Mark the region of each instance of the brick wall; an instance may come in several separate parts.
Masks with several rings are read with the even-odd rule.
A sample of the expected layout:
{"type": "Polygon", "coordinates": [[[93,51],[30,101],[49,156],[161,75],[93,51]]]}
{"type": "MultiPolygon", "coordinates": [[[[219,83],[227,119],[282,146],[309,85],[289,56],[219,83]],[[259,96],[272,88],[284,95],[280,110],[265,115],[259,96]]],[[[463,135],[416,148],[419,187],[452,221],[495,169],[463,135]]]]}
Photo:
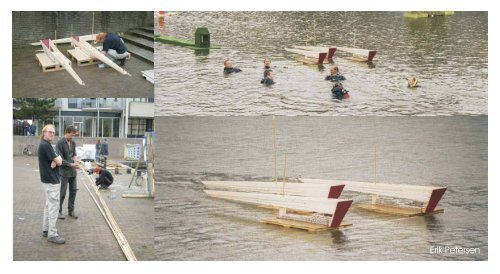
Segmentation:
{"type": "Polygon", "coordinates": [[[152,26],[154,21],[154,16],[153,12],[141,11],[114,11],[110,12],[100,11],[95,12],[87,11],[79,11],[75,12],[65,11],[15,11],[12,13],[13,23],[13,48],[28,47],[30,43],[36,42],[42,39],[50,38],[53,39],[55,29],[57,32],[57,38],[64,38],[73,35],[83,35],[90,34],[92,30],[92,15],[94,12],[94,32],[112,32],[127,31],[128,29],[143,26],[152,26]]]}

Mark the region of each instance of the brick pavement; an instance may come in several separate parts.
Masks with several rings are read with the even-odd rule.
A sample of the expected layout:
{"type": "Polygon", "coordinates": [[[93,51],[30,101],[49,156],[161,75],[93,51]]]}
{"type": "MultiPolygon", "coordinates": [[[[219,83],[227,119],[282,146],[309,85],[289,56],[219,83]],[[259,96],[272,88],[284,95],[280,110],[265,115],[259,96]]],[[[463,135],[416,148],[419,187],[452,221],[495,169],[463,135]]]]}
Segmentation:
{"type": "MultiPolygon", "coordinates": [[[[82,183],[88,183],[87,177],[79,172],[78,176],[78,190],[75,206],[80,219],[67,218],[56,223],[60,234],[68,241],[63,245],[57,245],[50,243],[41,235],[43,208],[45,199],[43,189],[39,179],[37,157],[20,156],[13,158],[14,191],[13,196],[14,205],[13,220],[14,235],[13,244],[13,257],[15,261],[36,260],[126,260],[115,238],[88,192],[82,183]]],[[[141,192],[144,186],[134,186],[128,190],[131,174],[115,175],[115,182],[110,189],[101,193],[117,222],[132,248],[138,260],[155,260],[153,242],[153,199],[121,198],[123,192],[141,192]]],[[[62,211],[67,215],[67,197],[62,211]]]]}
{"type": "MultiPolygon", "coordinates": [[[[85,86],[81,86],[64,70],[52,72],[43,72],[36,59],[35,54],[40,47],[31,47],[27,48],[13,49],[12,56],[12,94],[13,98],[24,97],[48,98],[95,97],[100,94],[106,97],[154,97],[154,86],[142,77],[141,71],[153,69],[153,65],[147,63],[133,56],[128,60],[123,68],[133,76],[123,75],[111,68],[99,69],[97,65],[77,66],[74,61],[72,66],[75,71],[85,83],[85,86]]],[[[72,47],[68,44],[59,44],[58,47],[62,53],[67,54],[67,50],[72,47]]]]}

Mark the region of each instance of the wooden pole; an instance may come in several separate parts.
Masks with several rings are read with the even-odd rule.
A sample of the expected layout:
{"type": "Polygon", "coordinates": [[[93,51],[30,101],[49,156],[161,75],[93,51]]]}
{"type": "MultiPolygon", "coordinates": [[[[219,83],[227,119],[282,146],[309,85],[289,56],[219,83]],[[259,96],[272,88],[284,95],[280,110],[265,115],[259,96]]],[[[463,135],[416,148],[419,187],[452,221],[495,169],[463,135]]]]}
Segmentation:
{"type": "Polygon", "coordinates": [[[285,195],[285,191],[286,175],[286,152],[284,149],[284,163],[283,178],[283,184],[282,195],[285,195]]]}
{"type": "MultiPolygon", "coordinates": [[[[376,167],[376,144],[374,144],[374,184],[378,183],[377,182],[376,167]]],[[[378,195],[376,194],[372,194],[372,204],[376,204],[377,198],[378,200],[378,195]]]]}
{"type": "Polygon", "coordinates": [[[94,33],[94,21],[95,23],[94,18],[94,12],[92,12],[92,26],[91,35],[95,34],[94,33]]]}
{"type": "Polygon", "coordinates": [[[276,130],[275,117],[274,114],[272,118],[273,132],[274,152],[274,174],[275,184],[277,184],[277,152],[276,135],[276,130]]]}
{"type": "Polygon", "coordinates": [[[91,187],[95,191],[95,196],[86,184],[84,184],[89,193],[103,216],[108,225],[112,231],[122,251],[126,257],[130,261],[138,261],[131,247],[125,237],[125,236],[119,227],[111,212],[107,206],[99,191],[95,185],[94,181],[88,174],[86,170],[82,167],[80,167],[82,171],[86,176],[90,183],[91,187]],[[96,195],[98,199],[95,198],[96,195]]]}

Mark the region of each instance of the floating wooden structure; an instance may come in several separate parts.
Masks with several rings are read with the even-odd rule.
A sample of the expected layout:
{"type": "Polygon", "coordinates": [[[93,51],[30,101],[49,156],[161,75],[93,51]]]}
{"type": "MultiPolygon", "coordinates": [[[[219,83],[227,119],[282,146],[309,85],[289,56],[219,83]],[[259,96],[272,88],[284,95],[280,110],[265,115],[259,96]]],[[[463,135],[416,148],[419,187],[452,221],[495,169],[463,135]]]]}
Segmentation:
{"type": "Polygon", "coordinates": [[[124,75],[126,75],[130,76],[132,75],[119,66],[112,60],[107,57],[97,49],[87,42],[79,39],[79,37],[75,36],[77,37],[72,37],[72,46],[79,49],[80,50],[90,58],[93,59],[97,59],[101,61],[103,63],[114,69],[120,73],[124,75]]]}
{"type": "Polygon", "coordinates": [[[340,227],[343,219],[352,204],[352,200],[348,199],[335,199],[311,197],[306,197],[286,195],[257,193],[205,190],[208,195],[213,197],[251,204],[257,205],[272,206],[279,209],[279,214],[278,218],[283,219],[290,219],[298,221],[315,223],[329,227],[340,227]],[[317,213],[314,215],[286,214],[286,209],[317,213]]]}
{"type": "Polygon", "coordinates": [[[142,75],[142,77],[143,77],[148,81],[153,84],[154,84],[154,69],[152,70],[141,71],[142,75]]]}
{"type": "Polygon", "coordinates": [[[302,50],[317,52],[325,52],[327,53],[327,57],[326,58],[331,61],[337,49],[335,48],[337,47],[330,47],[312,46],[292,46],[297,49],[302,50]]]}
{"type": "Polygon", "coordinates": [[[453,15],[454,13],[454,11],[410,11],[404,13],[404,17],[411,18],[429,18],[441,16],[446,16],[453,15]]]}
{"type": "Polygon", "coordinates": [[[220,47],[212,46],[210,42],[210,34],[207,28],[197,28],[195,32],[195,41],[193,42],[186,40],[181,39],[170,36],[155,36],[155,41],[161,42],[163,43],[186,47],[191,49],[198,50],[213,49],[217,49],[220,47]]]}
{"type": "Polygon", "coordinates": [[[72,68],[72,64],[70,60],[60,52],[53,42],[49,39],[41,40],[42,49],[45,52],[36,54],[36,56],[44,72],[53,71],[64,69],[74,78],[77,83],[84,86],[85,84],[83,81],[72,68]]]}
{"type": "Polygon", "coordinates": [[[352,55],[351,60],[363,62],[372,62],[377,52],[376,50],[362,49],[358,48],[340,47],[336,47],[338,51],[342,51],[344,52],[351,53],[352,55]]]}
{"type": "MultiPolygon", "coordinates": [[[[98,34],[91,34],[89,35],[83,35],[78,37],[80,37],[80,41],[95,41],[96,39],[96,35],[98,34]]],[[[54,44],[58,44],[71,43],[73,37],[67,37],[69,38],[65,38],[52,40],[54,44]]],[[[35,43],[31,43],[32,46],[40,46],[41,44],[41,42],[37,42],[35,43]]]]}
{"type": "Polygon", "coordinates": [[[313,183],[287,183],[283,189],[282,184],[278,184],[274,182],[244,181],[202,181],[206,188],[230,191],[250,192],[272,194],[283,194],[289,196],[317,197],[320,198],[339,198],[345,185],[339,184],[331,186],[327,184],[319,183],[321,184],[313,183]]]}
{"type": "MultiPolygon", "coordinates": [[[[368,194],[377,195],[374,197],[383,196],[406,199],[423,203],[423,207],[419,209],[420,215],[432,213],[438,213],[443,211],[441,210],[435,210],[437,205],[443,196],[447,188],[445,187],[419,186],[404,184],[398,184],[376,183],[351,181],[335,180],[312,179],[300,178],[302,182],[308,183],[325,184],[329,186],[342,184],[345,185],[344,190],[368,194]]],[[[378,211],[382,211],[388,208],[387,213],[391,213],[391,208],[376,204],[376,199],[372,201],[372,205],[365,207],[367,209],[371,208],[378,211]]]]}
{"type": "Polygon", "coordinates": [[[325,51],[326,52],[317,51],[303,50],[295,48],[285,48],[285,51],[295,54],[299,56],[298,61],[304,63],[304,64],[319,65],[323,64],[328,55],[329,54],[325,51]]]}

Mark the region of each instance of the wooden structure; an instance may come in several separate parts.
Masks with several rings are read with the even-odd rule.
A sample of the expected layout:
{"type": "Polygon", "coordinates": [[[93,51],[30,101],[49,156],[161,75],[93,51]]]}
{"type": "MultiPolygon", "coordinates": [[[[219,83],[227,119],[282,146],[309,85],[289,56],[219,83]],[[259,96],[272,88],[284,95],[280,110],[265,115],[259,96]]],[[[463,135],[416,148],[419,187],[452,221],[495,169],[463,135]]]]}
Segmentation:
{"type": "Polygon", "coordinates": [[[298,61],[304,63],[304,64],[319,65],[323,64],[323,63],[327,57],[328,53],[326,52],[315,51],[303,50],[295,48],[291,49],[289,48],[285,48],[285,51],[295,54],[299,56],[298,61]]]}
{"type": "Polygon", "coordinates": [[[302,178],[301,181],[307,183],[325,184],[329,186],[334,185],[346,185],[343,190],[375,195],[371,205],[367,206],[360,206],[366,209],[372,209],[376,211],[383,211],[387,208],[386,213],[397,212],[390,207],[377,204],[376,198],[379,196],[383,196],[406,199],[423,203],[423,207],[417,210],[421,216],[423,214],[438,213],[443,211],[441,210],[435,210],[437,205],[443,196],[447,188],[445,187],[421,186],[402,184],[372,183],[368,182],[345,181],[341,180],[308,179],[302,178]]]}
{"type": "Polygon", "coordinates": [[[78,66],[84,66],[97,64],[101,63],[98,59],[93,59],[89,56],[82,50],[79,48],[75,48],[67,51],[72,60],[76,62],[78,66]]]}
{"type": "Polygon", "coordinates": [[[83,167],[80,167],[82,171],[86,176],[90,184],[90,188],[87,184],[83,184],[88,191],[108,225],[112,231],[122,251],[126,257],[130,261],[138,261],[134,253],[125,236],[118,225],[113,216],[106,203],[96,186],[94,180],[87,172],[83,167]]]}
{"type": "Polygon", "coordinates": [[[77,83],[84,86],[85,84],[83,81],[72,68],[72,64],[70,60],[65,56],[64,56],[50,39],[41,40],[42,48],[44,53],[35,54],[44,72],[53,71],[64,69],[74,78],[77,83]]]}
{"type": "Polygon", "coordinates": [[[72,46],[79,49],[85,54],[89,56],[89,58],[93,59],[97,59],[103,63],[114,69],[123,75],[125,75],[132,76],[128,72],[121,67],[119,66],[113,61],[107,57],[97,49],[87,42],[82,40],[81,41],[79,37],[72,37],[72,46]]]}
{"type": "MultiPolygon", "coordinates": [[[[91,35],[87,35],[79,36],[81,41],[95,41],[96,39],[96,35],[98,34],[89,34],[91,35]]],[[[72,39],[72,37],[67,37],[69,38],[65,38],[52,40],[54,44],[58,44],[71,43],[72,39]]],[[[37,42],[35,43],[31,43],[32,46],[40,46],[41,44],[41,42],[37,42]]]]}
{"type": "Polygon", "coordinates": [[[326,58],[330,61],[332,60],[334,55],[336,51],[336,47],[330,47],[312,46],[292,46],[297,49],[302,50],[317,52],[325,52],[327,53],[327,57],[326,58]]]}
{"type": "MultiPolygon", "coordinates": [[[[356,48],[340,47],[336,47],[337,50],[349,53],[353,54],[352,55],[351,59],[355,61],[366,62],[372,62],[377,52],[376,50],[372,50],[356,48]]],[[[330,46],[333,47],[335,46],[330,46]]]]}
{"type": "Polygon", "coordinates": [[[290,196],[316,197],[321,198],[339,198],[345,185],[340,184],[331,186],[327,184],[307,183],[286,183],[285,187],[282,187],[282,184],[277,184],[273,182],[243,181],[202,181],[206,188],[211,189],[215,189],[231,191],[253,192],[257,193],[278,194],[282,194],[290,196]]]}
{"type": "Polygon", "coordinates": [[[454,11],[410,11],[404,13],[404,17],[409,18],[430,18],[442,16],[446,16],[453,15],[454,13],[454,11]]]}
{"type": "Polygon", "coordinates": [[[197,28],[195,32],[195,42],[190,42],[192,41],[185,40],[170,36],[155,36],[155,41],[161,42],[163,43],[186,47],[187,48],[196,50],[217,49],[221,47],[214,46],[210,44],[210,34],[207,28],[197,28]]]}
{"type": "Polygon", "coordinates": [[[314,223],[328,227],[340,227],[343,219],[352,204],[352,200],[346,199],[335,199],[311,197],[257,193],[205,190],[208,195],[213,197],[257,205],[272,206],[279,209],[279,214],[278,218],[283,219],[288,219],[310,223],[314,223]],[[287,214],[286,209],[296,210],[311,213],[317,213],[312,215],[291,214],[287,214]]]}
{"type": "Polygon", "coordinates": [[[153,84],[154,84],[154,69],[150,70],[142,71],[141,70],[142,76],[143,77],[148,81],[153,84]]]}

